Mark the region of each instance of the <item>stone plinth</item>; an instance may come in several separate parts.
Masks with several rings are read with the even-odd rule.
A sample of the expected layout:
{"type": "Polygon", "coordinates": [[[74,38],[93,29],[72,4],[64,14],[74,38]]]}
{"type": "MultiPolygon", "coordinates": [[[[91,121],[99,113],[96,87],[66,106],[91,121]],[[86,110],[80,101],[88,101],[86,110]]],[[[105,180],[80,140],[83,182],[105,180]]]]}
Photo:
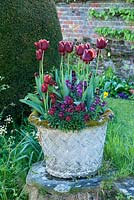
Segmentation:
{"type": "Polygon", "coordinates": [[[99,190],[99,187],[103,179],[102,177],[89,178],[75,179],[76,180],[68,179],[61,179],[50,176],[46,171],[45,164],[42,160],[42,162],[35,163],[32,167],[29,172],[26,180],[29,196],[29,200],[95,200],[99,200],[98,194],[99,190]]]}

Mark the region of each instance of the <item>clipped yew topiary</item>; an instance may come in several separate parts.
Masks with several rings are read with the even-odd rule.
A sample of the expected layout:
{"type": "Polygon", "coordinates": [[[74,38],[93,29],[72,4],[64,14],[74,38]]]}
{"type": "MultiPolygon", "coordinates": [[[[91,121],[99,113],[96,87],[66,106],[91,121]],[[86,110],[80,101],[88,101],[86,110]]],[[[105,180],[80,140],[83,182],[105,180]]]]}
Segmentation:
{"type": "Polygon", "coordinates": [[[62,39],[61,31],[59,21],[57,16],[55,4],[52,0],[12,0],[0,0],[0,76],[5,77],[4,83],[9,85],[11,87],[8,89],[0,92],[0,113],[4,107],[14,102],[15,107],[10,106],[5,110],[7,115],[8,114],[15,117],[15,119],[19,119],[24,108],[23,104],[19,102],[19,99],[24,98],[27,92],[31,92],[31,87],[34,80],[34,74],[38,69],[38,62],[36,61],[35,52],[34,42],[40,39],[45,39],[49,40],[51,45],[49,49],[45,55],[45,69],[49,71],[55,66],[58,67],[60,62],[60,58],[58,54],[57,47],[58,41],[62,39]]]}

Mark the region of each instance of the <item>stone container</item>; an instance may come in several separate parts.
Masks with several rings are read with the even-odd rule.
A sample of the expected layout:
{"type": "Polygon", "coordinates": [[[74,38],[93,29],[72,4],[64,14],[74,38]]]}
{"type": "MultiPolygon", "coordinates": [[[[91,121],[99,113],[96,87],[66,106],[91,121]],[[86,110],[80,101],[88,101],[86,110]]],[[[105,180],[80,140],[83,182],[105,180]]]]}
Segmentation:
{"type": "MultiPolygon", "coordinates": [[[[44,153],[44,157],[46,161],[46,170],[50,175],[61,178],[65,178],[84,177],[95,174],[96,172],[101,166],[103,156],[103,152],[104,146],[107,127],[107,122],[106,118],[99,120],[98,124],[91,127],[88,127],[79,131],[74,131],[64,132],[58,129],[47,128],[39,123],[35,123],[38,131],[38,139],[44,153]]],[[[37,117],[32,115],[29,120],[33,122],[37,117]]]]}
{"type": "Polygon", "coordinates": [[[84,177],[90,175],[88,174],[93,174],[100,168],[102,160],[103,155],[103,151],[104,145],[107,126],[106,122],[104,125],[96,127],[92,127],[84,129],[80,131],[74,132],[69,131],[71,132],[66,133],[59,130],[47,129],[43,127],[37,127],[38,129],[40,146],[41,144],[43,151],[46,156],[46,168],[47,172],[53,176],[59,177],[61,178],[84,177]]]}

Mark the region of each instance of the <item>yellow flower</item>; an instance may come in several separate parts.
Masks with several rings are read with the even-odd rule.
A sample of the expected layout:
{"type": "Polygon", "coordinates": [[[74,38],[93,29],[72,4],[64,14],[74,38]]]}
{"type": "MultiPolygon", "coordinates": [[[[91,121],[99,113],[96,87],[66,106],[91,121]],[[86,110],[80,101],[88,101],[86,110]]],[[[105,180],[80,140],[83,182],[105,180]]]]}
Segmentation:
{"type": "Polygon", "coordinates": [[[104,99],[105,98],[108,96],[108,92],[104,92],[103,95],[104,99]]]}

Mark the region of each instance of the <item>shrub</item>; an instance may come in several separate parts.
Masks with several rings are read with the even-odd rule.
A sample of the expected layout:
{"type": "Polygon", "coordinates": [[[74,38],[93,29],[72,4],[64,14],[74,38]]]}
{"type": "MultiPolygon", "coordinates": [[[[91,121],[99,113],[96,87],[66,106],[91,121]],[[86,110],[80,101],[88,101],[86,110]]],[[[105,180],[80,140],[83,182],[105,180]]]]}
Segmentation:
{"type": "Polygon", "coordinates": [[[11,87],[5,91],[1,91],[0,96],[1,101],[0,106],[0,111],[6,106],[12,103],[12,102],[16,104],[15,109],[9,106],[6,114],[9,113],[17,119],[20,118],[20,109],[22,112],[22,106],[20,102],[19,104],[19,99],[25,96],[29,90],[31,92],[31,86],[34,80],[33,74],[37,69],[36,65],[37,65],[34,54],[35,54],[34,47],[33,43],[39,38],[46,38],[51,41],[51,49],[47,53],[45,57],[45,66],[49,66],[49,72],[53,66],[58,66],[60,62],[60,58],[58,54],[56,49],[57,42],[62,39],[61,31],[60,26],[57,15],[54,2],[51,0],[40,0],[42,1],[35,0],[31,1],[23,0],[22,1],[16,0],[12,1],[8,0],[0,0],[0,25],[1,23],[0,30],[0,75],[4,77],[5,83],[11,87]]]}

